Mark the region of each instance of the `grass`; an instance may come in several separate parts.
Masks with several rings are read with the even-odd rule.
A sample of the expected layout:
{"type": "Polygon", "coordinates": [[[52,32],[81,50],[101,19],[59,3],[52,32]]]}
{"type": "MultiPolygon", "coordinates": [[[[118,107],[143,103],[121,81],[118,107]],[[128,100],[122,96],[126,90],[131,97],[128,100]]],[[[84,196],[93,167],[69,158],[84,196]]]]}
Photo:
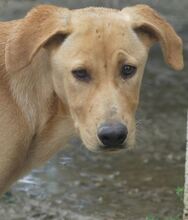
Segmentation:
{"type": "MultiPolygon", "coordinates": [[[[152,215],[148,215],[146,218],[146,220],[180,220],[182,219],[181,215],[182,216],[180,213],[179,215],[172,217],[167,217],[163,218],[152,215]]],[[[180,202],[182,203],[183,202],[184,194],[184,187],[177,187],[176,190],[176,194],[179,201],[180,202]]]]}
{"type": "Polygon", "coordinates": [[[0,198],[0,202],[9,203],[15,203],[15,199],[10,191],[7,192],[0,198]]]}
{"type": "Polygon", "coordinates": [[[147,218],[146,216],[146,220],[179,220],[182,218],[180,216],[172,217],[167,217],[162,219],[162,218],[152,216],[148,216],[147,218]]]}
{"type": "Polygon", "coordinates": [[[184,187],[177,187],[176,190],[176,194],[178,198],[181,202],[183,202],[184,196],[184,187]]]}

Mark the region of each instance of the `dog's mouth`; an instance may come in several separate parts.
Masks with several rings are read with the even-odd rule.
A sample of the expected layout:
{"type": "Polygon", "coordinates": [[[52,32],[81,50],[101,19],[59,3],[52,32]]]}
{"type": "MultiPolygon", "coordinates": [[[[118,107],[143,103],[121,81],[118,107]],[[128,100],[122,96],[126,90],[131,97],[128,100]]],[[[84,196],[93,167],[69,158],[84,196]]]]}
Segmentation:
{"type": "Polygon", "coordinates": [[[114,146],[110,145],[112,146],[108,145],[97,145],[94,147],[93,147],[83,144],[83,146],[84,146],[89,150],[95,153],[104,153],[102,152],[106,153],[115,152],[119,152],[125,150],[129,149],[128,148],[127,144],[124,144],[116,146],[112,145],[114,146]]]}
{"type": "Polygon", "coordinates": [[[106,146],[102,145],[104,146],[99,146],[100,151],[109,152],[117,152],[118,151],[127,149],[127,146],[126,145],[112,146],[106,146]]]}

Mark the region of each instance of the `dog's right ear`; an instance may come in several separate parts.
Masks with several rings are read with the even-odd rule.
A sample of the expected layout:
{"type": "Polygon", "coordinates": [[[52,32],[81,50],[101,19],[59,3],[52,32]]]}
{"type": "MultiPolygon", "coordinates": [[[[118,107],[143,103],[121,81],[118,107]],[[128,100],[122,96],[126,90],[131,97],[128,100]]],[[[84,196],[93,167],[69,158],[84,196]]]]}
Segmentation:
{"type": "Polygon", "coordinates": [[[20,70],[30,64],[34,56],[41,47],[47,43],[50,39],[56,35],[67,35],[71,33],[70,16],[70,11],[65,8],[61,8],[49,5],[42,5],[35,8],[30,11],[24,19],[19,21],[17,26],[16,26],[11,34],[10,38],[8,40],[5,51],[5,58],[6,70],[9,72],[15,72],[20,70]]]}

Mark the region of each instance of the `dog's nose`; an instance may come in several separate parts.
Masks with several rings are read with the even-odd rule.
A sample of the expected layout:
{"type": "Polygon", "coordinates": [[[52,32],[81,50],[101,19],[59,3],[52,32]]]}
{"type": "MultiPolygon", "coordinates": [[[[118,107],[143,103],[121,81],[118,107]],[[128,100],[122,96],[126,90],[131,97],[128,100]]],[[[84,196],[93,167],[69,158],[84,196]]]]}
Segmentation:
{"type": "Polygon", "coordinates": [[[104,123],[98,130],[98,134],[97,134],[99,139],[102,143],[105,146],[109,146],[109,147],[113,146],[117,146],[123,144],[127,136],[128,132],[127,128],[124,124],[120,123],[104,123]]]}

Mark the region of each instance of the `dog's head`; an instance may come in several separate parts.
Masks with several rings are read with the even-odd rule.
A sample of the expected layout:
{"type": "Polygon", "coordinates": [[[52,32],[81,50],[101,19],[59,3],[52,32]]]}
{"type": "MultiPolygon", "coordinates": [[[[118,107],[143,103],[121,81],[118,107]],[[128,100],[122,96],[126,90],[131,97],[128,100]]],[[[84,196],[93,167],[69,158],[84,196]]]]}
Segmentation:
{"type": "Polygon", "coordinates": [[[33,56],[43,45],[48,52],[51,68],[51,75],[54,89],[57,95],[68,107],[76,128],[79,132],[82,139],[87,148],[94,151],[105,150],[114,150],[133,145],[135,138],[135,114],[139,99],[139,94],[141,82],[150,47],[157,41],[160,43],[164,57],[167,63],[175,69],[179,70],[183,68],[182,47],[182,42],[171,26],[152,9],[145,5],[138,5],[133,7],[128,7],[120,11],[111,9],[99,8],[89,8],[71,11],[67,9],[58,8],[51,6],[41,6],[31,11],[18,28],[20,32],[10,47],[14,52],[16,49],[18,54],[16,58],[8,54],[7,57],[7,68],[9,71],[22,68],[32,61],[33,56]],[[21,61],[19,57],[25,57],[21,61]]]}

